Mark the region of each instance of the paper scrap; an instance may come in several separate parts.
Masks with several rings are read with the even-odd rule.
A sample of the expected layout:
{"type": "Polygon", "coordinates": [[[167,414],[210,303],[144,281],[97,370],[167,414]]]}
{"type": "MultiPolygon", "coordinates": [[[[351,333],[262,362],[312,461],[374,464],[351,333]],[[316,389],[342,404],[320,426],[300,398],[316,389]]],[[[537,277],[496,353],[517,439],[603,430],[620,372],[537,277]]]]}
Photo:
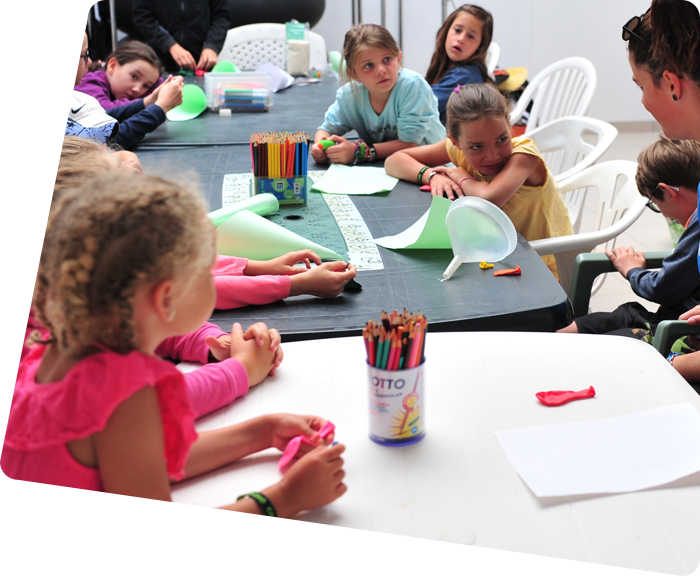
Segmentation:
{"type": "Polygon", "coordinates": [[[200,115],[206,108],[206,96],[203,90],[198,86],[194,84],[187,84],[183,86],[182,93],[183,100],[180,105],[170,110],[166,115],[168,121],[186,121],[194,118],[200,115]]]}
{"type": "Polygon", "coordinates": [[[446,216],[451,204],[450,200],[437,196],[433,196],[429,210],[414,224],[400,234],[375,239],[375,243],[386,248],[395,249],[451,249],[452,247],[445,222],[446,216]]]}
{"type": "Polygon", "coordinates": [[[631,492],[665,484],[700,471],[700,414],[687,402],[617,417],[566,424],[504,430],[494,432],[509,461],[533,493],[539,497],[569,496],[587,494],[631,492]]]}
{"type": "Polygon", "coordinates": [[[479,265],[480,268],[484,270],[489,269],[494,267],[494,264],[487,263],[486,261],[482,261],[479,265]]]}
{"type": "Polygon", "coordinates": [[[292,85],[295,78],[277,66],[269,62],[259,65],[255,72],[265,73],[269,74],[272,78],[271,82],[272,92],[277,92],[285,89],[292,85]]]}
{"type": "Polygon", "coordinates": [[[363,166],[348,166],[340,164],[332,164],[320,179],[315,182],[312,187],[313,191],[331,194],[364,195],[390,191],[395,187],[398,179],[387,174],[383,168],[363,166]]]}

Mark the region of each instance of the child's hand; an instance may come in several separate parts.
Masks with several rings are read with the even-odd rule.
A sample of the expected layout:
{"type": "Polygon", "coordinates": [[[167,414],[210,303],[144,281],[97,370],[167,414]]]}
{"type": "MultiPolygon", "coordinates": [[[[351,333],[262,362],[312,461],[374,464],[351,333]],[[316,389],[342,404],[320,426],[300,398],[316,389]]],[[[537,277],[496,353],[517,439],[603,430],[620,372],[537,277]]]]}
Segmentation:
{"type": "MultiPolygon", "coordinates": [[[[289,414],[273,414],[265,416],[269,423],[270,431],[270,447],[274,447],[281,451],[284,451],[289,441],[296,436],[305,436],[309,441],[313,442],[314,447],[303,442],[299,450],[302,454],[308,452],[324,441],[318,437],[318,431],[325,425],[327,421],[317,416],[304,416],[289,414]]],[[[334,432],[331,432],[325,439],[327,443],[332,443],[334,436],[334,432]]]]}
{"type": "Polygon", "coordinates": [[[266,261],[249,261],[243,273],[247,275],[259,275],[263,274],[274,275],[295,275],[305,271],[311,268],[311,261],[318,265],[322,263],[321,258],[311,250],[298,250],[300,251],[291,252],[277,258],[266,261]],[[305,263],[305,268],[293,266],[300,262],[305,263]]]}
{"type": "Polygon", "coordinates": [[[681,320],[687,320],[690,325],[695,325],[700,324],[700,306],[695,306],[695,307],[680,315],[678,319],[681,320]]]}
{"type": "Polygon", "coordinates": [[[157,98],[155,103],[163,109],[166,113],[177,106],[181,104],[183,100],[182,95],[182,90],[185,82],[181,76],[173,77],[171,76],[160,86],[157,98]]]}
{"type": "Polygon", "coordinates": [[[321,445],[307,453],[291,466],[278,485],[280,502],[275,502],[276,507],[288,513],[290,517],[303,510],[313,509],[330,503],[338,498],[347,491],[347,487],[342,481],[345,475],[342,467],[344,463],[340,455],[344,452],[345,448],[341,443],[334,446],[321,445]]]}
{"type": "Polygon", "coordinates": [[[636,252],[633,247],[618,247],[611,251],[607,249],[605,252],[617,270],[626,278],[629,271],[634,268],[645,268],[646,264],[646,260],[644,254],[641,252],[636,252]]]}
{"type": "Polygon", "coordinates": [[[327,139],[338,143],[327,148],[325,152],[328,159],[331,163],[348,164],[354,159],[356,147],[355,144],[342,137],[335,135],[331,135],[327,139]]]}
{"type": "Polygon", "coordinates": [[[341,261],[328,262],[299,274],[292,276],[291,283],[290,296],[294,296],[303,294],[307,294],[325,298],[332,298],[340,294],[347,283],[356,276],[357,271],[355,266],[341,261]]]}
{"type": "Polygon", "coordinates": [[[228,358],[237,358],[248,372],[249,383],[251,387],[263,381],[267,375],[273,376],[283,359],[283,352],[280,345],[281,339],[278,331],[274,329],[270,330],[264,323],[257,323],[249,327],[243,334],[241,325],[237,323],[233,325],[231,335],[223,335],[217,338],[211,335],[206,337],[205,342],[215,360],[222,361],[228,358]]]}
{"type": "Polygon", "coordinates": [[[311,155],[314,160],[317,164],[324,164],[328,162],[328,158],[324,149],[318,147],[318,143],[314,143],[311,147],[311,155]]]}

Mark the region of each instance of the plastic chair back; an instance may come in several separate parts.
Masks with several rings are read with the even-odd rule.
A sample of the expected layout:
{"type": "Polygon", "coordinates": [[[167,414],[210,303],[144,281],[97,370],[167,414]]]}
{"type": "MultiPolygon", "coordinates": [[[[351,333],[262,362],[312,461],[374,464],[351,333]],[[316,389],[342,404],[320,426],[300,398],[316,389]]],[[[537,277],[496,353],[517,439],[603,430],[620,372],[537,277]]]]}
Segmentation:
{"type": "Polygon", "coordinates": [[[533,104],[526,127],[525,134],[538,127],[565,116],[584,116],[587,112],[597,85],[597,76],[593,64],[587,59],[580,57],[572,57],[563,59],[548,66],[530,82],[519,99],[515,108],[511,114],[511,121],[514,125],[520,119],[532,100],[533,104]]]}
{"type": "MultiPolygon", "coordinates": [[[[609,148],[619,133],[613,125],[603,121],[587,117],[569,116],[557,119],[526,134],[530,138],[536,143],[550,171],[559,183],[595,163],[609,148]],[[592,136],[595,136],[595,143],[591,143],[592,136]]],[[[586,194],[586,189],[577,189],[564,193],[564,200],[567,206],[574,231],[578,233],[580,229],[584,201],[586,194]]]]}
{"type": "Polygon", "coordinates": [[[486,66],[488,74],[493,78],[493,74],[495,69],[497,65],[501,50],[499,45],[495,42],[491,42],[487,50],[486,55],[486,66]]]}
{"type": "MultiPolygon", "coordinates": [[[[285,45],[286,39],[286,29],[284,24],[274,23],[261,23],[236,27],[228,30],[223,48],[219,54],[219,60],[225,60],[233,62],[240,70],[254,70],[263,63],[270,62],[285,70],[286,61],[285,45]]],[[[309,31],[310,69],[325,70],[328,64],[328,59],[325,40],[319,34],[309,31]]]]}
{"type": "Polygon", "coordinates": [[[565,291],[569,291],[575,258],[580,253],[593,251],[597,247],[612,249],[618,236],[633,224],[645,210],[647,199],[640,195],[636,187],[635,178],[637,163],[625,160],[614,160],[590,167],[560,182],[559,187],[564,194],[572,190],[582,189],[589,193],[591,188],[597,189],[598,195],[597,209],[593,225],[593,230],[581,232],[568,236],[537,240],[529,243],[539,255],[555,254],[561,284],[565,291]]]}

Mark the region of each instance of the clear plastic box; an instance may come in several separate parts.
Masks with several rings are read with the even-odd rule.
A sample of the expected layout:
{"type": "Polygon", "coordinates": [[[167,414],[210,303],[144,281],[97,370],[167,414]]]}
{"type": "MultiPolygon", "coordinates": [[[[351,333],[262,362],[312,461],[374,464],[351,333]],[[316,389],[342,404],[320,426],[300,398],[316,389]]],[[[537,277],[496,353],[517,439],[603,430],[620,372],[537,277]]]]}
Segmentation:
{"type": "Polygon", "coordinates": [[[207,105],[210,109],[216,111],[223,108],[238,112],[259,112],[267,111],[272,104],[272,78],[269,74],[254,72],[240,72],[236,73],[228,72],[219,73],[211,72],[204,76],[207,105]]]}

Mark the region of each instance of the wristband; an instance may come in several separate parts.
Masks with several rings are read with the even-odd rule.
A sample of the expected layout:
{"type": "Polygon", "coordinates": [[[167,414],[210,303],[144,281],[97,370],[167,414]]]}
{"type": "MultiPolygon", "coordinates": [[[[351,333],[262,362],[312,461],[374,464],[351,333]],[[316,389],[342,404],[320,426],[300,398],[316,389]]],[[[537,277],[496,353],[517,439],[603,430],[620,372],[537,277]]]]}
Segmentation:
{"type": "Polygon", "coordinates": [[[359,160],[360,150],[359,144],[355,142],[355,148],[356,146],[354,157],[352,162],[351,163],[353,166],[357,164],[359,160]]]}
{"type": "Polygon", "coordinates": [[[420,185],[422,185],[422,177],[426,170],[427,171],[428,170],[428,166],[424,166],[419,172],[417,178],[417,183],[420,185]]]}
{"type": "Polygon", "coordinates": [[[439,173],[440,172],[434,171],[430,173],[427,179],[426,185],[429,185],[432,177],[439,173]]]}
{"type": "Polygon", "coordinates": [[[673,365],[673,361],[675,358],[675,357],[680,355],[680,354],[676,352],[672,352],[667,358],[667,360],[672,367],[673,365]]]}
{"type": "Polygon", "coordinates": [[[258,492],[254,492],[238,496],[237,501],[247,497],[253,499],[260,509],[263,515],[274,517],[278,516],[276,511],[272,503],[266,496],[258,492]]]}
{"type": "Polygon", "coordinates": [[[461,191],[462,187],[462,183],[466,180],[475,179],[474,177],[468,176],[459,181],[458,186],[460,189],[461,191]]]}
{"type": "Polygon", "coordinates": [[[374,146],[373,145],[368,148],[369,159],[368,157],[368,162],[372,162],[376,161],[377,157],[377,152],[374,146]]]}

